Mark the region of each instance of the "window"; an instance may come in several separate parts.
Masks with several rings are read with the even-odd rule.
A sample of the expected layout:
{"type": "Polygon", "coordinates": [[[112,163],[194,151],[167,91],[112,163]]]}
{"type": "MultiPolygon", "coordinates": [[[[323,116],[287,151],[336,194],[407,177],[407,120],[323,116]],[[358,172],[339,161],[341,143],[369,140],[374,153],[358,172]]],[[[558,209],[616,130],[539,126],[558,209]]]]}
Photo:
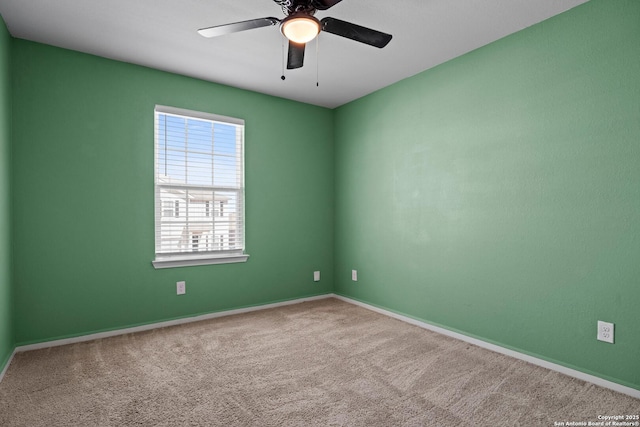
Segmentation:
{"type": "Polygon", "coordinates": [[[163,208],[162,215],[165,216],[173,216],[174,214],[174,206],[172,202],[170,201],[164,201],[162,202],[163,208]]]}
{"type": "Polygon", "coordinates": [[[248,256],[244,252],[244,120],[164,106],[155,106],[155,258],[153,262],[154,268],[162,268],[247,261],[248,256]]]}

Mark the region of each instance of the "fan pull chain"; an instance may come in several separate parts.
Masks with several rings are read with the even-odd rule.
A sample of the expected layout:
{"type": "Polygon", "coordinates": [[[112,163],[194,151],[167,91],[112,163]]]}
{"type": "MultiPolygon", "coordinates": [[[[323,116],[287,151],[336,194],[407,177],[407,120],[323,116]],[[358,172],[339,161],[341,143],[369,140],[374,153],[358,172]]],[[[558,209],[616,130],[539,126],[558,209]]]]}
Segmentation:
{"type": "Polygon", "coordinates": [[[282,67],[282,71],[281,80],[283,80],[283,82],[286,78],[284,74],[285,74],[285,68],[284,64],[285,60],[285,46],[284,48],[285,41],[284,37],[281,38],[282,42],[282,59],[281,63],[282,67]]]}
{"type": "Polygon", "coordinates": [[[319,87],[319,42],[320,36],[318,33],[318,36],[316,38],[316,86],[319,87]]]}

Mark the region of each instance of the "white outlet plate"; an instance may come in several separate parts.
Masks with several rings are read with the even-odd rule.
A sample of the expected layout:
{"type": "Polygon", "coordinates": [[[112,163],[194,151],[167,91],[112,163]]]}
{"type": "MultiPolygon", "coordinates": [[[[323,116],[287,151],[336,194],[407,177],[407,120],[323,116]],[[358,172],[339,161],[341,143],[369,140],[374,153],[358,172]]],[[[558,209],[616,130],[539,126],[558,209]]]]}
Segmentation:
{"type": "Polygon", "coordinates": [[[320,271],[314,271],[314,280],[315,282],[320,281],[320,271]]]}
{"type": "Polygon", "coordinates": [[[597,333],[597,338],[598,340],[614,344],[614,324],[612,323],[601,321],[596,322],[598,326],[597,333]]]}
{"type": "Polygon", "coordinates": [[[352,270],[352,281],[358,281],[357,272],[357,270],[352,270]]]}
{"type": "Polygon", "coordinates": [[[182,295],[186,293],[186,285],[185,281],[178,281],[180,282],[176,282],[177,295],[182,295]]]}

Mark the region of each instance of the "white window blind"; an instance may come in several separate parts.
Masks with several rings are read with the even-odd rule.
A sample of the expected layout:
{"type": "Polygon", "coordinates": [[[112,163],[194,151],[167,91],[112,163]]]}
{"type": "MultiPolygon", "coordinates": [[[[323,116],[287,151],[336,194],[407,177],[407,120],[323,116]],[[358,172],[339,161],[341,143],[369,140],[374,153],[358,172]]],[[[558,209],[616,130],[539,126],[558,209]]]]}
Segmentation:
{"type": "Polygon", "coordinates": [[[156,258],[153,263],[156,268],[228,262],[243,262],[248,258],[244,253],[244,120],[164,106],[155,107],[155,248],[156,258]]]}

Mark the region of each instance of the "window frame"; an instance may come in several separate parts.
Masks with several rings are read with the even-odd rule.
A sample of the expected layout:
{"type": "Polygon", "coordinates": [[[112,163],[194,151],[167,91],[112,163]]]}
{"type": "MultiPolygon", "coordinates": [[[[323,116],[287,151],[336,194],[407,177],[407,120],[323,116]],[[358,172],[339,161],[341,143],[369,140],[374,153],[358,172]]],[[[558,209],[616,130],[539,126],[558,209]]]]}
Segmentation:
{"type": "MultiPolygon", "coordinates": [[[[246,262],[249,257],[245,252],[246,247],[245,230],[246,219],[245,214],[245,172],[244,129],[245,121],[241,119],[203,112],[160,105],[156,105],[154,109],[154,213],[154,247],[155,259],[151,262],[155,269],[202,265],[236,263],[246,262]],[[158,252],[158,240],[162,234],[159,229],[164,213],[164,206],[160,195],[161,189],[173,185],[159,183],[158,134],[159,129],[158,120],[158,114],[179,116],[189,119],[217,122],[242,127],[240,139],[240,155],[235,156],[240,162],[241,185],[235,191],[238,195],[238,214],[242,218],[235,223],[242,229],[239,230],[242,240],[241,249],[226,250],[214,249],[204,252],[194,251],[192,239],[187,238],[191,251],[166,253],[158,252]]],[[[211,220],[215,221],[214,210],[215,198],[210,205],[211,220]]],[[[222,191],[212,184],[209,189],[213,192],[222,191]]],[[[183,188],[187,189],[191,185],[185,183],[183,188]]],[[[239,229],[235,228],[234,237],[239,229]]],[[[197,236],[198,242],[203,236],[197,236]]],[[[176,206],[175,215],[179,211],[176,206]]],[[[212,240],[218,236],[214,234],[212,240]]],[[[194,245],[199,246],[199,242],[194,245]]]]}

